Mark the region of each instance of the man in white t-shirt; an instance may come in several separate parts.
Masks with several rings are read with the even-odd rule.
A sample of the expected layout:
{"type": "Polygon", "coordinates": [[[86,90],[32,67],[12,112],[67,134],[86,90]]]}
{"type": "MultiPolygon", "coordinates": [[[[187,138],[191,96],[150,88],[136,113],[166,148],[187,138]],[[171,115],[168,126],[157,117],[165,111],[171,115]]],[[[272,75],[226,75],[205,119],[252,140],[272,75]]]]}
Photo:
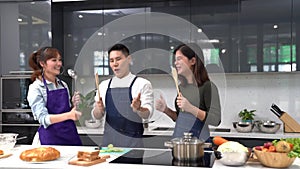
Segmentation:
{"type": "Polygon", "coordinates": [[[148,119],[153,114],[153,90],[150,81],[132,74],[130,70],[131,57],[128,48],[122,44],[116,44],[108,50],[110,66],[114,73],[114,77],[101,82],[99,86],[100,94],[100,98],[97,91],[95,99],[95,105],[92,114],[93,118],[98,119],[105,118],[104,134],[102,146],[106,146],[109,144],[119,147],[143,147],[143,141],[142,139],[144,130],[143,125],[143,119],[148,119]]]}

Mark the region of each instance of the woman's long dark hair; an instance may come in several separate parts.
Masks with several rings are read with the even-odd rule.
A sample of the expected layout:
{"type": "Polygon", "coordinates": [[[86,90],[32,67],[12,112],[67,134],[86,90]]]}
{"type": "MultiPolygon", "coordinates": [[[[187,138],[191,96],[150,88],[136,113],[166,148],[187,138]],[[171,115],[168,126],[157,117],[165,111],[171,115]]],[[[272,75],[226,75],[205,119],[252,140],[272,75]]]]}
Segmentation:
{"type": "Polygon", "coordinates": [[[40,78],[43,72],[42,66],[40,65],[40,61],[45,62],[50,59],[53,58],[58,57],[56,56],[61,54],[60,53],[58,49],[51,47],[43,47],[32,53],[29,58],[29,65],[33,71],[32,76],[31,74],[31,79],[33,82],[36,78],[40,78]]]}
{"type": "MultiPolygon", "coordinates": [[[[189,44],[182,44],[177,47],[174,51],[173,53],[175,57],[175,55],[178,50],[186,57],[189,59],[196,58],[196,62],[195,65],[192,66],[192,70],[196,82],[198,87],[202,86],[206,81],[210,81],[207,71],[204,64],[204,56],[202,51],[198,45],[191,43],[189,44]]],[[[185,78],[181,76],[179,76],[179,77],[181,81],[182,85],[184,85],[187,83],[185,78]]]]}

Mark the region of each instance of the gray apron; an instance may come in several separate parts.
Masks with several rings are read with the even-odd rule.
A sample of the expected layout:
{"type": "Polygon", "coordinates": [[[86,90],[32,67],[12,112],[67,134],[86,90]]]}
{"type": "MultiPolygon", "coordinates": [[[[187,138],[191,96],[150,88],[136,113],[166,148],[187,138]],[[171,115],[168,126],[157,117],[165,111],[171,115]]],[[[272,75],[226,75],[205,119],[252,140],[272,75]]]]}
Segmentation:
{"type": "MultiPolygon", "coordinates": [[[[192,114],[187,112],[181,111],[180,111],[176,120],[175,129],[174,128],[173,138],[177,138],[182,137],[184,132],[189,132],[193,133],[193,136],[201,139],[205,141],[206,140],[210,137],[208,126],[202,121],[197,118],[192,114]]],[[[200,99],[199,90],[197,86],[192,85],[188,85],[184,87],[180,86],[181,92],[185,98],[189,100],[189,102],[195,106],[199,107],[200,103],[200,99]]]]}
{"type": "Polygon", "coordinates": [[[106,120],[104,128],[104,133],[103,142],[102,146],[107,146],[108,144],[112,144],[117,147],[143,147],[143,141],[142,139],[144,130],[142,122],[142,118],[138,116],[138,114],[132,111],[131,104],[132,100],[131,89],[137,77],[136,76],[129,87],[119,88],[110,88],[110,86],[112,79],[110,80],[106,94],[105,100],[106,106],[106,120]]]}
{"type": "MultiPolygon", "coordinates": [[[[41,125],[38,130],[39,134],[40,141],[42,145],[82,145],[80,138],[78,134],[77,129],[73,120],[67,120],[65,121],[53,124],[47,127],[46,129],[41,125]]],[[[59,80],[59,83],[65,88],[61,89],[53,90],[49,91],[45,80],[43,76],[43,81],[46,88],[47,96],[47,101],[46,105],[49,114],[60,114],[64,112],[67,112],[71,110],[69,103],[69,97],[67,89],[64,86],[59,80]]]]}

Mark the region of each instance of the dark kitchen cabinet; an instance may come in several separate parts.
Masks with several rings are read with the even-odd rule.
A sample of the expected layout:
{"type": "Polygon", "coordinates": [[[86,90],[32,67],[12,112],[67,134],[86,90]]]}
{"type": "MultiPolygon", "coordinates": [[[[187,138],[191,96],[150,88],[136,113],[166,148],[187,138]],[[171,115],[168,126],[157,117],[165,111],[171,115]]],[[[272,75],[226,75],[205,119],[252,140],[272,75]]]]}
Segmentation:
{"type": "Polygon", "coordinates": [[[18,133],[20,137],[27,136],[26,139],[17,140],[17,144],[32,144],[33,139],[36,132],[39,126],[38,121],[34,120],[31,110],[26,99],[29,85],[31,84],[30,75],[4,75],[1,77],[0,86],[1,90],[0,97],[0,133],[18,133]]]}
{"type": "MultiPolygon", "coordinates": [[[[170,141],[172,139],[171,136],[167,136],[149,135],[144,135],[143,139],[144,143],[144,147],[147,148],[168,148],[164,146],[164,142],[166,141],[170,141]]],[[[101,134],[80,134],[80,137],[84,146],[101,146],[102,144],[103,135],[101,134]]]]}
{"type": "Polygon", "coordinates": [[[231,141],[235,141],[240,143],[247,147],[251,148],[256,146],[258,145],[262,145],[267,142],[271,142],[275,139],[259,138],[235,138],[231,137],[229,138],[225,138],[231,141]]]}
{"type": "Polygon", "coordinates": [[[226,0],[158,0],[140,1],[136,0],[110,1],[103,1],[87,0],[83,2],[52,3],[52,11],[51,15],[54,19],[51,26],[53,31],[53,45],[59,47],[63,53],[65,65],[74,65],[76,72],[85,74],[90,71],[92,76],[97,70],[104,75],[113,74],[108,65],[107,48],[113,43],[121,42],[128,46],[132,54],[134,64],[132,68],[134,73],[142,72],[151,74],[164,73],[173,62],[171,55],[174,48],[181,43],[194,42],[200,44],[204,52],[206,66],[210,73],[223,71],[227,73],[268,72],[292,72],[300,70],[299,47],[300,42],[298,21],[300,14],[300,1],[294,0],[226,0]],[[176,17],[171,19],[153,20],[146,15],[139,23],[133,16],[145,13],[155,13],[166,14],[176,17]],[[177,22],[182,19],[186,20],[186,24],[177,22]]]}
{"type": "Polygon", "coordinates": [[[80,137],[83,145],[86,146],[101,146],[103,137],[103,135],[93,134],[80,134],[80,137]]]}

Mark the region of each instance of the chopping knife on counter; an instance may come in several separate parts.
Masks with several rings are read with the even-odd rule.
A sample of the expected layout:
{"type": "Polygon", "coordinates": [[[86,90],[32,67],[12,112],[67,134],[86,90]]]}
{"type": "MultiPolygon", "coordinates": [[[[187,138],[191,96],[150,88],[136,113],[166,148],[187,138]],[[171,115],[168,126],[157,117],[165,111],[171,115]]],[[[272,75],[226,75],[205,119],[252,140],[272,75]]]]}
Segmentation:
{"type": "MultiPolygon", "coordinates": [[[[159,111],[163,112],[176,122],[173,136],[174,138],[183,137],[184,132],[192,132],[194,137],[209,141],[210,135],[208,125],[218,126],[221,121],[221,109],[219,96],[217,87],[209,78],[207,71],[204,65],[204,59],[203,52],[197,44],[181,44],[174,50],[175,62],[174,61],[175,67],[179,76],[180,83],[179,86],[175,79],[176,86],[178,85],[177,91],[178,93],[175,99],[175,110],[173,110],[167,106],[166,102],[163,97],[156,100],[155,108],[159,111]]],[[[174,71],[172,68],[172,74],[175,74],[174,71]]]]}
{"type": "Polygon", "coordinates": [[[142,138],[144,129],[143,126],[143,119],[145,120],[152,116],[153,110],[153,92],[151,82],[141,77],[138,77],[130,72],[130,67],[132,60],[127,47],[122,44],[116,44],[108,50],[110,66],[114,73],[114,76],[110,79],[105,80],[101,82],[97,89],[100,93],[100,98],[98,92],[96,93],[94,109],[92,111],[92,117],[96,119],[105,118],[104,134],[102,146],[108,146],[110,143],[117,147],[143,147],[143,142],[142,138]]]}
{"type": "Polygon", "coordinates": [[[82,114],[75,109],[80,97],[78,92],[72,97],[73,108],[71,108],[69,88],[66,83],[57,77],[60,73],[62,66],[62,58],[60,52],[56,48],[50,47],[44,47],[32,53],[29,59],[29,65],[33,69],[32,80],[34,81],[29,87],[27,98],[35,119],[41,124],[38,130],[39,137],[41,145],[82,145],[77,129],[75,125],[74,121],[78,120],[81,115],[82,114]]]}

